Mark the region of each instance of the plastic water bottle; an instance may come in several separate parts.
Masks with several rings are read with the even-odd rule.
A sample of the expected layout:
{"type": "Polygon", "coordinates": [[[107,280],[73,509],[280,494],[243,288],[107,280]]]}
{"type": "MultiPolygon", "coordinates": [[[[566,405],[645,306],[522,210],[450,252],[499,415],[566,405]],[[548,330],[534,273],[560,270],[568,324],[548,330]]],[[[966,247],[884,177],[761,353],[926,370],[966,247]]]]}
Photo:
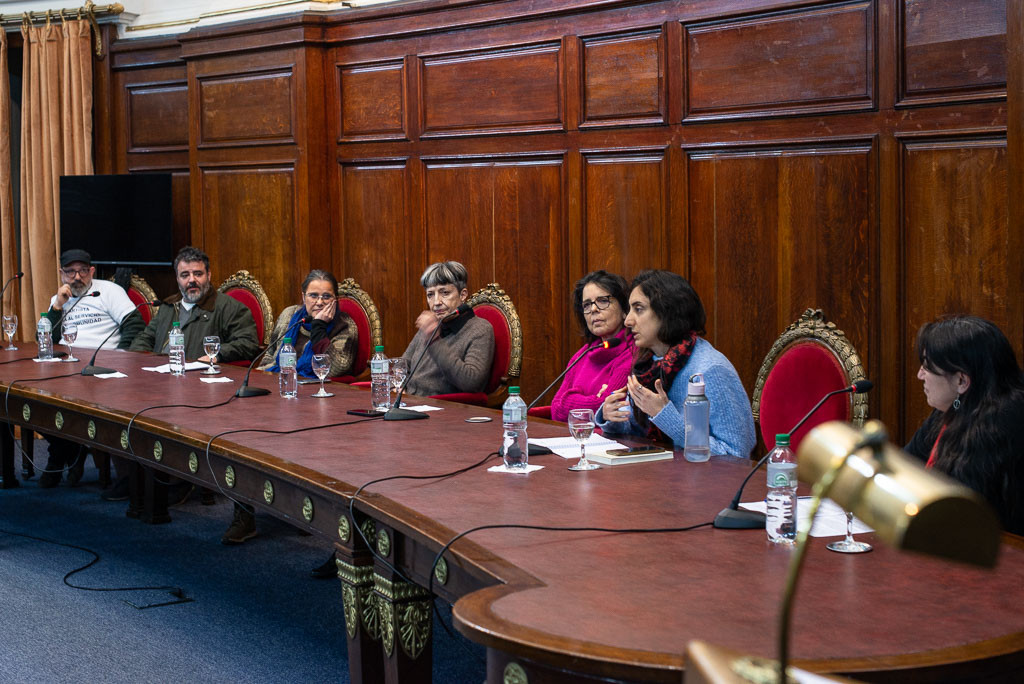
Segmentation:
{"type": "Polygon", "coordinates": [[[687,461],[694,462],[704,462],[710,458],[709,425],[710,405],[705,393],[705,383],[703,375],[698,373],[690,377],[688,385],[688,394],[684,403],[683,412],[685,430],[684,445],[684,456],[687,461]]]}
{"type": "Polygon", "coordinates": [[[172,375],[180,376],[184,375],[185,360],[184,345],[184,334],[178,321],[174,321],[169,332],[168,344],[169,354],[169,364],[172,375]]]}
{"type": "Polygon", "coordinates": [[[767,479],[768,491],[766,501],[767,514],[766,527],[769,541],[780,544],[794,544],[796,539],[797,521],[797,463],[795,455],[789,447],[790,438],[789,434],[778,434],[775,441],[776,445],[769,455],[767,463],[767,479]]]}
{"type": "Polygon", "coordinates": [[[371,376],[371,409],[385,413],[390,407],[390,390],[391,386],[390,379],[389,359],[384,353],[383,345],[377,345],[373,355],[370,360],[371,376]]]}
{"type": "Polygon", "coordinates": [[[47,360],[53,357],[52,325],[45,312],[42,312],[37,326],[38,358],[42,360],[47,360]]]}
{"type": "Polygon", "coordinates": [[[509,397],[502,406],[503,440],[501,451],[505,467],[512,469],[525,469],[528,464],[527,405],[521,397],[519,387],[509,387],[509,397]]]}
{"type": "Polygon", "coordinates": [[[296,369],[297,359],[296,351],[293,345],[290,337],[285,337],[282,344],[278,357],[279,373],[279,384],[280,396],[284,398],[297,398],[297,373],[296,369]]]}

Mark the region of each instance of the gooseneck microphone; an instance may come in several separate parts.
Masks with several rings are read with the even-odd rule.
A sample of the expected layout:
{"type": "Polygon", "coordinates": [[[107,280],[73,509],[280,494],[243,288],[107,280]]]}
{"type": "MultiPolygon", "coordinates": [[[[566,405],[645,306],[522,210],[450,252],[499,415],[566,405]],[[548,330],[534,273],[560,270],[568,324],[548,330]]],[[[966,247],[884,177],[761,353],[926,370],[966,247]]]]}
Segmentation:
{"type": "Polygon", "coordinates": [[[443,323],[454,320],[472,310],[468,304],[463,303],[455,310],[447,314],[439,320],[437,325],[429,337],[423,349],[417,357],[406,378],[400,387],[393,404],[384,415],[384,421],[416,420],[430,418],[426,413],[401,408],[401,401],[406,388],[423,359],[429,347],[437,337],[443,323]]]}
{"type": "MultiPolygon", "coordinates": [[[[771,452],[769,451],[751,470],[741,484],[729,506],[721,511],[716,517],[713,524],[715,528],[728,529],[764,529],[766,525],[766,514],[756,511],[740,510],[738,506],[743,490],[750,479],[767,460],[771,452]]],[[[827,393],[787,434],[792,435],[831,397],[840,394],[858,394],[870,391],[873,387],[873,383],[869,380],[859,380],[844,388],[827,393]]]]}
{"type": "Polygon", "coordinates": [[[0,290],[0,317],[3,313],[3,297],[5,293],[7,288],[14,280],[22,278],[24,274],[21,270],[8,279],[0,290]]]}
{"type": "MultiPolygon", "coordinates": [[[[256,364],[268,350],[279,342],[288,335],[295,326],[294,324],[288,326],[278,337],[274,339],[255,356],[248,368],[242,384],[238,389],[234,396],[241,398],[260,396],[271,394],[271,391],[263,388],[251,387],[248,385],[251,372],[256,364]]],[[[298,321],[296,325],[302,325],[311,321],[312,317],[307,315],[298,321]]]]}
{"type": "MultiPolygon", "coordinates": [[[[114,334],[122,329],[124,324],[132,314],[130,313],[124,317],[95,350],[89,362],[82,370],[81,375],[86,376],[90,376],[117,372],[115,370],[103,367],[94,366],[98,353],[114,334]]],[[[155,299],[142,302],[135,305],[135,310],[147,305],[155,307],[159,307],[163,302],[155,299]]]]}
{"type": "Polygon", "coordinates": [[[61,326],[63,322],[70,313],[72,311],[86,298],[97,297],[101,294],[98,290],[93,292],[81,295],[72,306],[62,311],[60,316],[54,328],[55,329],[59,326],[61,326]]]}
{"type": "MultiPolygon", "coordinates": [[[[558,382],[577,364],[594,351],[598,349],[607,349],[616,347],[623,343],[623,339],[618,337],[613,337],[606,340],[598,340],[593,343],[581,353],[527,406],[527,411],[533,408],[547,393],[558,382]]],[[[549,448],[536,444],[528,443],[528,455],[533,456],[553,453],[549,448]]]]}

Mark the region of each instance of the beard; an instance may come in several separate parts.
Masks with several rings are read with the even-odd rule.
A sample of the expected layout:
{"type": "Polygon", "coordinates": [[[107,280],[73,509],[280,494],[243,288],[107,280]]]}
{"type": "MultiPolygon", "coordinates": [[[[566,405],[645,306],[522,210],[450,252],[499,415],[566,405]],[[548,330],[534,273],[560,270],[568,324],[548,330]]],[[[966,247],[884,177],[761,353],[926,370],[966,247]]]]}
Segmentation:
{"type": "Polygon", "coordinates": [[[200,286],[197,290],[190,291],[184,288],[179,287],[183,301],[190,304],[194,304],[203,298],[208,292],[210,288],[210,284],[208,281],[204,286],[200,286]]]}
{"type": "Polygon", "coordinates": [[[86,293],[89,289],[92,283],[79,282],[72,282],[69,286],[74,297],[80,297],[86,293]]]}

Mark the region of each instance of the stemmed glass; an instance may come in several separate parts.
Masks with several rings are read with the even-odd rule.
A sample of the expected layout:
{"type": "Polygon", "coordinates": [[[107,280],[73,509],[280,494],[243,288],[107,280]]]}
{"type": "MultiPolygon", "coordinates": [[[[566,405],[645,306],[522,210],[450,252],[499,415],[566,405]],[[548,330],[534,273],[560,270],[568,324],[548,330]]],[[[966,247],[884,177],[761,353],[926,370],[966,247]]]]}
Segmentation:
{"type": "Polygon", "coordinates": [[[331,364],[329,354],[314,354],[312,357],[312,368],[317,377],[320,381],[320,390],[312,396],[316,398],[334,397],[333,393],[326,392],[324,388],[324,381],[329,372],[331,364]]]}
{"type": "Polygon", "coordinates": [[[855,541],[853,537],[852,528],[854,516],[853,513],[846,511],[847,523],[847,530],[845,540],[832,542],[826,545],[826,549],[842,553],[864,553],[872,550],[872,546],[868,543],[855,541]]]}
{"type": "Polygon", "coordinates": [[[398,357],[390,359],[390,378],[392,391],[397,400],[398,395],[406,379],[408,372],[408,360],[402,357],[398,357]]]}
{"type": "Polygon", "coordinates": [[[8,345],[5,350],[10,351],[14,351],[18,349],[13,343],[13,336],[17,330],[18,322],[18,317],[14,314],[4,314],[2,321],[2,327],[4,334],[6,334],[8,338],[8,345]]]}
{"type": "Polygon", "coordinates": [[[215,366],[216,358],[219,353],[221,342],[218,335],[204,336],[204,351],[209,360],[209,368],[203,371],[202,374],[207,375],[215,375],[220,373],[220,369],[215,366]]]}
{"type": "Polygon", "coordinates": [[[595,429],[594,414],[592,409],[574,409],[569,411],[568,424],[571,436],[580,444],[581,452],[581,457],[578,463],[567,469],[575,471],[584,471],[598,469],[600,465],[588,461],[585,452],[585,443],[590,437],[595,429]]]}
{"type": "Polygon", "coordinates": [[[80,360],[73,356],[73,344],[77,338],[78,330],[76,324],[65,322],[62,326],[62,338],[61,342],[68,348],[68,357],[62,360],[65,362],[76,362],[80,360]]]}

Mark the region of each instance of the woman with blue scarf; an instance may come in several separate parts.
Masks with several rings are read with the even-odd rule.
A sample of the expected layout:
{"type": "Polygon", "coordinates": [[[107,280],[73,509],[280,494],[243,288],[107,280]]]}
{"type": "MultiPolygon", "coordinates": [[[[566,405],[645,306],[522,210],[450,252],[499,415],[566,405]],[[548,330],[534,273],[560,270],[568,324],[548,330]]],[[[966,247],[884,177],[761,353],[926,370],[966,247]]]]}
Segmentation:
{"type": "MultiPolygon", "coordinates": [[[[287,336],[291,337],[297,354],[297,373],[308,378],[316,377],[311,365],[313,354],[329,354],[331,362],[329,377],[349,374],[355,357],[357,330],[353,319],[337,309],[337,279],[326,270],[314,269],[307,276],[302,285],[302,303],[285,308],[280,315],[272,332],[271,338],[277,340],[276,346],[266,352],[261,370],[276,372],[280,370],[278,357],[283,338],[287,336]]],[[[221,540],[224,545],[235,545],[243,543],[257,535],[253,511],[235,503],[234,518],[221,540]]]]}
{"type": "Polygon", "coordinates": [[[259,370],[274,372],[280,371],[278,356],[285,337],[290,337],[297,354],[297,372],[301,377],[316,378],[311,365],[313,354],[329,353],[331,364],[329,378],[350,373],[355,356],[357,330],[352,318],[337,309],[337,281],[331,273],[320,269],[313,269],[305,278],[302,288],[302,303],[285,308],[280,314],[270,337],[278,341],[265,355],[259,370]]]}

